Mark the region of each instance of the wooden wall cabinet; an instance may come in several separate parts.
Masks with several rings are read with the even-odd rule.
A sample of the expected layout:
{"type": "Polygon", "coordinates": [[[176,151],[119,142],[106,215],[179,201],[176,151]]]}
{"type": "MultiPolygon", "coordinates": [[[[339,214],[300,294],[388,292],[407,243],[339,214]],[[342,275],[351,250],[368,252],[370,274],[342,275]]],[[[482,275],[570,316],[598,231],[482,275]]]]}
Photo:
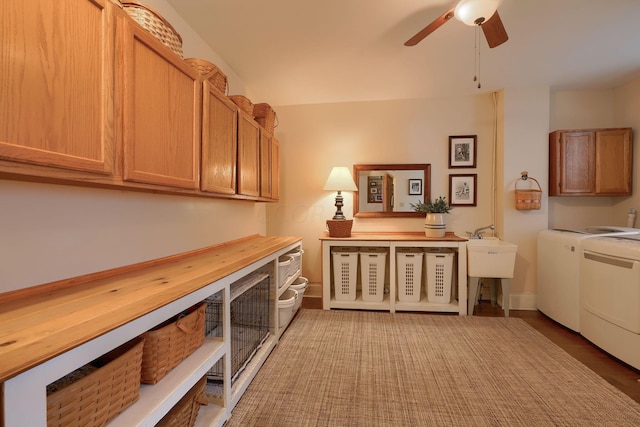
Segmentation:
{"type": "Polygon", "coordinates": [[[0,159],[69,170],[95,173],[108,176],[114,173],[115,152],[114,107],[115,62],[114,43],[115,31],[113,15],[110,10],[113,6],[111,2],[84,0],[35,0],[23,2],[5,2],[0,20],[3,38],[0,48],[0,68],[3,74],[0,89],[0,159]]]}
{"type": "Polygon", "coordinates": [[[252,118],[242,111],[238,111],[238,124],[238,194],[249,196],[260,197],[260,131],[259,126],[252,118]]]}
{"type": "Polygon", "coordinates": [[[205,195],[263,201],[279,199],[279,144],[270,134],[262,134],[259,124],[200,77],[192,67],[149,33],[109,0],[34,0],[26,2],[10,2],[0,20],[4,40],[0,45],[0,66],[3,82],[0,86],[0,176],[5,177],[28,177],[37,181],[116,188],[131,188],[180,194],[205,195]]]}
{"type": "Polygon", "coordinates": [[[262,128],[260,128],[260,193],[261,197],[273,200],[279,200],[279,143],[272,135],[262,128]]]}
{"type": "Polygon", "coordinates": [[[125,26],[124,59],[124,94],[123,117],[124,159],[124,180],[192,189],[199,189],[200,127],[200,97],[201,85],[198,74],[193,68],[132,20],[127,18],[125,26]]]}
{"type": "Polygon", "coordinates": [[[279,141],[272,137],[271,156],[271,199],[275,201],[279,200],[280,192],[280,145],[279,141]]]}
{"type": "Polygon", "coordinates": [[[260,196],[266,198],[272,198],[273,179],[272,178],[272,155],[273,137],[261,128],[260,131],[260,196]]]}
{"type": "Polygon", "coordinates": [[[618,196],[631,195],[632,187],[632,128],[614,128],[612,129],[561,130],[550,133],[549,140],[549,164],[549,196],[618,196]]]}
{"type": "Polygon", "coordinates": [[[237,128],[238,118],[237,107],[225,96],[217,91],[210,82],[205,81],[203,85],[202,141],[201,156],[201,191],[225,194],[236,194],[237,164],[237,128]]]}

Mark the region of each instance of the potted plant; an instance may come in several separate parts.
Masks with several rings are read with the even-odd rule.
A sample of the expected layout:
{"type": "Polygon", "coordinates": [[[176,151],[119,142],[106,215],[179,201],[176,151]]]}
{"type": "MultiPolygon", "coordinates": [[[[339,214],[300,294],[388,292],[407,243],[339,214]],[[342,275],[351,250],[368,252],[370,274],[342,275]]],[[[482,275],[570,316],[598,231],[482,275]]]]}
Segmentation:
{"type": "Polygon", "coordinates": [[[426,213],[424,227],[426,237],[431,237],[440,238],[445,236],[446,227],[444,219],[444,214],[449,213],[452,208],[447,202],[446,197],[440,196],[434,201],[419,201],[415,204],[411,203],[410,205],[414,210],[414,211],[426,213]]]}

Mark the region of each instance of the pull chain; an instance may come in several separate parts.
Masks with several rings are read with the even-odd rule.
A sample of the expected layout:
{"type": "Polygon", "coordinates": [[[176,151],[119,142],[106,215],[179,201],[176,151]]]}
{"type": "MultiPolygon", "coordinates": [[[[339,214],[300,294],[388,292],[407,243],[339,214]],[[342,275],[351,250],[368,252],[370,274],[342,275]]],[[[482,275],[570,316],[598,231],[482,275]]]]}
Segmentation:
{"type": "Polygon", "coordinates": [[[475,32],[474,39],[474,76],[473,80],[474,82],[478,81],[478,54],[477,56],[478,48],[478,36],[477,27],[475,32]]]}
{"type": "Polygon", "coordinates": [[[480,76],[481,57],[480,52],[481,52],[480,33],[480,25],[477,25],[476,28],[475,38],[476,56],[476,75],[474,78],[474,82],[477,81],[478,83],[478,89],[482,88],[481,87],[480,76]]]}

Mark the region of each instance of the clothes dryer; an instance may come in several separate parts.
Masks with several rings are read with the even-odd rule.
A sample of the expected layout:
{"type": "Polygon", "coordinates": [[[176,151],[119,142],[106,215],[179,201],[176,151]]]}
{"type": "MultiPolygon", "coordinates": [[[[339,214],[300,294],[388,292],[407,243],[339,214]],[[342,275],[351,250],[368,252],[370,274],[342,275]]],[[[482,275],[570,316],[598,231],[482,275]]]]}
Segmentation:
{"type": "Polygon", "coordinates": [[[538,233],[537,244],[537,294],[536,298],[537,308],[552,319],[572,330],[580,333],[580,271],[581,243],[587,239],[604,236],[620,235],[640,235],[640,229],[610,226],[592,226],[580,229],[560,229],[544,230],[538,233]]]}
{"type": "Polygon", "coordinates": [[[640,235],[631,235],[588,239],[584,241],[580,265],[581,281],[581,335],[602,349],[635,368],[640,370],[640,235]]]}

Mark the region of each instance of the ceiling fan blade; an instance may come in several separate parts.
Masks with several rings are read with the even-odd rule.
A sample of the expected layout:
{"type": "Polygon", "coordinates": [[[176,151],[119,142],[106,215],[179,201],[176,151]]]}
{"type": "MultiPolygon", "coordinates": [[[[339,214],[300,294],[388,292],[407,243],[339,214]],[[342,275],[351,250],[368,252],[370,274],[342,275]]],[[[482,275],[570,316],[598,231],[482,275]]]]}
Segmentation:
{"type": "Polygon", "coordinates": [[[484,23],[481,26],[489,46],[491,48],[497,47],[508,40],[508,36],[505,29],[497,10],[492,17],[484,23]]]}
{"type": "Polygon", "coordinates": [[[406,46],[413,46],[417,44],[427,36],[451,19],[454,15],[454,9],[451,9],[436,19],[428,25],[407,41],[403,44],[406,46]]]}

